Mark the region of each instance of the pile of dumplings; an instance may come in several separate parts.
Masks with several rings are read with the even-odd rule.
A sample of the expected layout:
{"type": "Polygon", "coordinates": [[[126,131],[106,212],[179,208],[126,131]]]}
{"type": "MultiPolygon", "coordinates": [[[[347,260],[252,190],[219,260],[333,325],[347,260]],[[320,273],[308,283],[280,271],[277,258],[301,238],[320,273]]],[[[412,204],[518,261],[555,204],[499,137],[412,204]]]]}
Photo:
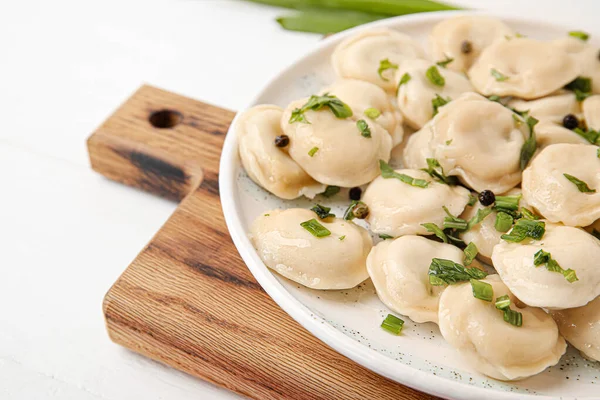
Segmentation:
{"type": "Polygon", "coordinates": [[[347,38],[337,46],[330,60],[338,80],[317,94],[291,102],[285,109],[272,105],[258,105],[240,114],[235,127],[241,161],[249,177],[258,185],[281,199],[316,198],[324,205],[330,196],[344,196],[350,188],[349,208],[343,216],[334,216],[328,207],[316,203],[313,209],[270,210],[255,218],[249,238],[266,266],[289,279],[314,290],[349,289],[370,278],[382,302],[393,312],[419,323],[437,323],[444,338],[479,372],[498,380],[516,380],[531,376],[559,362],[569,342],[591,360],[600,360],[600,111],[600,54],[583,32],[572,32],[554,41],[541,41],[520,35],[500,20],[482,16],[459,16],[438,23],[431,32],[428,53],[411,37],[392,29],[371,29],[347,38]],[[389,166],[393,148],[402,156],[400,170],[389,166]],[[441,264],[453,266],[454,270],[431,272],[441,264]],[[368,230],[354,222],[361,218],[368,230]]]}

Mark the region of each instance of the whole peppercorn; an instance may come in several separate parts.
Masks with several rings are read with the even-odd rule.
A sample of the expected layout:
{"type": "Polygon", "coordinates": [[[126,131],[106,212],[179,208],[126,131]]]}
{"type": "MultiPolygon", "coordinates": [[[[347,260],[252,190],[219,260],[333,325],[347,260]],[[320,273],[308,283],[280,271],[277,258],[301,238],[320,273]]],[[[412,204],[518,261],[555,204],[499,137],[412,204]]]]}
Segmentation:
{"type": "Polygon", "coordinates": [[[568,129],[572,130],[578,127],[579,123],[578,119],[575,115],[571,114],[567,114],[563,119],[563,126],[568,129]]]}
{"type": "Polygon", "coordinates": [[[364,203],[363,202],[359,202],[353,207],[352,212],[352,213],[355,218],[362,219],[366,218],[369,214],[369,210],[368,206],[364,203]]]}
{"type": "Polygon", "coordinates": [[[362,189],[359,187],[354,187],[349,190],[349,196],[350,200],[354,200],[357,201],[361,199],[362,193],[362,189]]]}
{"type": "Polygon", "coordinates": [[[479,195],[479,202],[484,206],[488,206],[492,205],[495,201],[495,194],[490,190],[483,190],[479,195]]]}
{"type": "Polygon", "coordinates": [[[289,137],[286,135],[280,135],[275,138],[274,142],[276,146],[282,148],[288,146],[288,145],[290,141],[289,137]]]}
{"type": "Polygon", "coordinates": [[[464,40],[461,44],[461,52],[464,54],[468,54],[472,52],[472,44],[470,41],[466,40],[464,40]]]}

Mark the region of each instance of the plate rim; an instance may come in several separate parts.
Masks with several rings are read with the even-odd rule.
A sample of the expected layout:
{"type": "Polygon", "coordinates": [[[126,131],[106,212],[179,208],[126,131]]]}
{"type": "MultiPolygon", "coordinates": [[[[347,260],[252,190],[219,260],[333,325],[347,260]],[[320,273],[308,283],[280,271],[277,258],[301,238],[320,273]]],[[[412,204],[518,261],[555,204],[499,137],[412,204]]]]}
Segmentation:
{"type": "MultiPolygon", "coordinates": [[[[252,100],[237,112],[227,132],[220,159],[219,171],[219,188],[222,208],[226,224],[234,244],[246,265],[260,285],[275,302],[289,315],[313,335],[340,354],[351,359],[369,370],[398,383],[432,395],[462,400],[477,400],[494,395],[494,399],[503,400],[530,399],[531,400],[556,399],[552,396],[509,392],[474,386],[430,373],[396,361],[348,337],[328,323],[322,324],[320,319],[314,319],[312,311],[290,293],[264,264],[253,247],[243,228],[238,201],[234,195],[235,191],[238,141],[233,129],[241,112],[255,105],[266,90],[303,60],[314,55],[330,45],[358,32],[375,28],[387,28],[398,29],[398,25],[425,23],[461,15],[480,15],[498,18],[510,24],[511,22],[552,29],[564,29],[566,33],[570,29],[562,24],[515,16],[511,14],[476,10],[462,11],[443,11],[413,14],[389,18],[362,25],[327,37],[288,65],[266,82],[252,100]]],[[[583,398],[561,396],[562,400],[574,400],[583,398]]]]}

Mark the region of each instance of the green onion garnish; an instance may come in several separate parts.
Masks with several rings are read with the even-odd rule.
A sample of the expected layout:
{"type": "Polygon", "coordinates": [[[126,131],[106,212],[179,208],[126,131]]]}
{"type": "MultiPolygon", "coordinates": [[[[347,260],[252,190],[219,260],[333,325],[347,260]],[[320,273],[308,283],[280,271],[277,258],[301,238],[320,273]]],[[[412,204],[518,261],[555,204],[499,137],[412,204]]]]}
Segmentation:
{"type": "Polygon", "coordinates": [[[306,118],[302,109],[296,108],[292,111],[290,118],[288,122],[291,124],[295,122],[307,123],[308,124],[310,123],[306,118]]]}
{"type": "Polygon", "coordinates": [[[344,214],[343,219],[349,221],[355,218],[363,219],[367,217],[369,213],[368,207],[365,203],[361,201],[353,200],[345,211],[344,214]]]}
{"type": "Polygon", "coordinates": [[[319,217],[321,219],[323,219],[331,217],[335,217],[335,214],[330,213],[331,209],[330,207],[326,207],[319,204],[316,204],[315,206],[310,209],[315,212],[319,217]]]}
{"type": "Polygon", "coordinates": [[[597,158],[600,158],[600,146],[597,150],[597,158]]]}
{"type": "Polygon", "coordinates": [[[522,217],[526,219],[533,220],[539,220],[540,218],[539,216],[532,211],[524,207],[521,208],[522,217]]]}
{"type": "Polygon", "coordinates": [[[426,160],[428,168],[420,170],[428,173],[431,177],[442,183],[450,185],[458,185],[458,178],[454,176],[446,176],[438,160],[431,158],[427,158],[426,160]]]}
{"type": "Polygon", "coordinates": [[[342,241],[346,238],[346,235],[343,235],[339,237],[339,240],[342,241]]]}
{"type": "Polygon", "coordinates": [[[443,209],[447,215],[444,219],[443,226],[444,229],[451,229],[466,230],[467,226],[467,221],[461,218],[452,215],[449,211],[446,206],[442,206],[443,209]]]}
{"type": "Polygon", "coordinates": [[[592,94],[592,79],[588,77],[582,77],[580,76],[565,86],[565,88],[574,92],[576,96],[576,101],[583,101],[592,94]]]}
{"type": "Polygon", "coordinates": [[[576,185],[579,191],[585,193],[594,193],[597,191],[594,189],[590,189],[588,185],[584,182],[580,180],[572,175],[564,173],[564,177],[566,178],[571,182],[576,185]]]}
{"type": "Polygon", "coordinates": [[[385,60],[380,60],[380,64],[378,70],[378,75],[385,81],[389,81],[389,79],[383,76],[383,72],[390,69],[398,69],[398,64],[391,63],[389,59],[383,59],[385,60]]]}
{"type": "Polygon", "coordinates": [[[495,307],[498,309],[503,310],[510,307],[510,303],[511,303],[510,299],[508,295],[503,295],[503,296],[496,298],[495,307]]]}
{"type": "Polygon", "coordinates": [[[340,192],[340,187],[336,186],[327,186],[324,192],[322,193],[321,194],[326,197],[331,197],[340,192]]]}
{"type": "Polygon", "coordinates": [[[405,183],[415,187],[428,188],[429,182],[423,179],[419,179],[413,178],[405,174],[401,174],[394,171],[392,167],[383,160],[379,160],[379,164],[381,173],[381,176],[385,179],[395,178],[405,183]]]}
{"type": "Polygon", "coordinates": [[[401,85],[405,84],[411,80],[411,75],[408,73],[404,73],[399,82],[396,90],[396,94],[397,96],[401,85]]]}
{"type": "Polygon", "coordinates": [[[510,299],[508,295],[504,295],[495,299],[495,307],[503,312],[503,319],[507,322],[514,326],[518,327],[522,327],[522,313],[514,311],[509,308],[511,303],[510,299]]]}
{"type": "Polygon", "coordinates": [[[312,157],[316,154],[319,149],[318,147],[314,147],[310,149],[308,153],[309,156],[312,157]]]}
{"type": "Polygon", "coordinates": [[[381,114],[381,113],[378,109],[374,108],[369,108],[365,110],[364,113],[367,117],[374,120],[380,116],[381,114]]]}
{"type": "Polygon", "coordinates": [[[436,64],[441,67],[446,68],[446,66],[454,61],[454,58],[449,58],[448,56],[445,60],[437,62],[436,64]]]}
{"type": "Polygon", "coordinates": [[[358,120],[356,124],[362,136],[366,138],[371,138],[371,131],[368,125],[365,120],[361,119],[359,120],[358,120]]]}
{"type": "Polygon", "coordinates": [[[318,111],[324,107],[328,107],[336,117],[341,119],[351,117],[353,114],[350,107],[335,96],[328,93],[320,96],[316,95],[312,95],[307,102],[299,109],[293,110],[291,117],[289,121],[290,124],[296,122],[310,123],[304,116],[304,111],[311,110],[318,111]]]}
{"type": "Polygon", "coordinates": [[[578,279],[574,270],[570,269],[565,270],[559,265],[557,261],[553,259],[550,253],[546,252],[542,249],[534,254],[534,265],[537,267],[545,264],[547,270],[553,272],[557,272],[563,274],[566,280],[571,283],[578,280],[578,279]]]}
{"type": "Polygon", "coordinates": [[[386,234],[379,234],[379,238],[380,238],[384,240],[390,239],[394,239],[394,237],[390,235],[386,234]]]}
{"type": "Polygon", "coordinates": [[[448,238],[444,231],[435,224],[433,223],[425,223],[420,225],[427,229],[427,231],[433,233],[440,239],[445,243],[448,243],[448,238]]]}
{"type": "Polygon", "coordinates": [[[495,225],[494,224],[496,231],[504,233],[509,231],[511,228],[514,222],[514,220],[512,216],[504,212],[498,212],[496,216],[495,225]]]}
{"type": "Polygon", "coordinates": [[[437,67],[438,66],[433,65],[427,69],[426,74],[427,79],[434,85],[442,87],[445,85],[445,79],[440,73],[437,67]]]}
{"type": "Polygon", "coordinates": [[[314,236],[319,238],[328,236],[332,233],[329,230],[322,225],[315,219],[312,219],[301,223],[300,225],[314,236]]]}
{"type": "Polygon", "coordinates": [[[520,169],[524,170],[535,153],[537,146],[536,136],[533,127],[537,124],[538,120],[532,117],[527,117],[526,121],[530,129],[530,135],[528,139],[523,143],[520,154],[520,169]]]}
{"type": "Polygon", "coordinates": [[[537,221],[525,219],[519,219],[509,234],[504,234],[500,237],[504,240],[510,242],[521,242],[527,238],[531,238],[535,240],[540,240],[543,236],[545,232],[545,223],[542,221],[537,221]]]}
{"type": "Polygon", "coordinates": [[[474,242],[470,242],[465,248],[463,251],[464,253],[464,265],[466,266],[470,265],[477,255],[478,253],[478,249],[474,242]]]}
{"type": "Polygon", "coordinates": [[[474,279],[470,279],[473,295],[476,298],[484,301],[491,302],[493,298],[493,286],[488,283],[484,282],[474,279]]]}
{"type": "Polygon", "coordinates": [[[471,279],[482,279],[486,277],[488,273],[476,268],[467,268],[450,260],[445,259],[433,258],[428,273],[431,285],[438,286],[445,284],[454,284],[468,281],[471,279]]]}
{"type": "Polygon", "coordinates": [[[483,209],[478,209],[476,215],[469,220],[467,226],[467,230],[471,229],[482,221],[489,215],[494,211],[490,208],[481,208],[483,209]]]}
{"type": "Polygon", "coordinates": [[[503,210],[511,210],[515,211],[519,209],[519,203],[522,196],[521,194],[511,196],[495,196],[495,208],[503,210]]]}
{"type": "Polygon", "coordinates": [[[403,320],[391,314],[388,314],[388,315],[384,320],[381,325],[381,329],[382,328],[387,331],[396,335],[399,335],[402,330],[404,324],[403,320]]]}
{"type": "Polygon", "coordinates": [[[436,97],[432,99],[433,115],[434,116],[438,114],[439,108],[447,104],[451,101],[451,98],[449,97],[445,99],[438,94],[436,92],[436,97]]]}
{"type": "Polygon", "coordinates": [[[587,41],[589,39],[590,35],[587,33],[583,31],[570,31],[568,34],[573,37],[577,38],[583,41],[587,41]]]}
{"type": "Polygon", "coordinates": [[[467,204],[467,205],[472,207],[473,206],[475,205],[478,199],[477,198],[477,197],[471,194],[469,194],[469,200],[467,204]]]}
{"type": "Polygon", "coordinates": [[[509,79],[509,77],[503,74],[496,70],[497,69],[492,68],[490,71],[491,75],[495,78],[496,81],[500,82],[505,81],[509,79]]]}
{"type": "Polygon", "coordinates": [[[576,128],[572,131],[574,132],[582,137],[592,144],[600,144],[600,132],[598,131],[593,130],[589,129],[584,131],[584,130],[580,128],[576,128]]]}

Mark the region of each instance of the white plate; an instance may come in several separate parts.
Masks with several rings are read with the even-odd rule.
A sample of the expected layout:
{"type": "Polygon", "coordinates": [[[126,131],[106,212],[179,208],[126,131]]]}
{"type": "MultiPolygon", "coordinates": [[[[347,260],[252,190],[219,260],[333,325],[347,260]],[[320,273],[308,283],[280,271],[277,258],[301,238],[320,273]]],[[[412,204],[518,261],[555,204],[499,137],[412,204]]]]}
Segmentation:
{"type": "MultiPolygon", "coordinates": [[[[313,334],[340,353],[383,376],[425,392],[447,398],[480,400],[485,398],[508,399],[585,399],[600,399],[600,363],[594,363],[581,358],[576,350],[570,348],[559,364],[534,377],[515,383],[507,383],[493,380],[475,372],[462,362],[459,354],[446,344],[434,323],[414,324],[407,317],[402,336],[394,336],[382,330],[379,324],[390,311],[379,301],[370,280],[356,288],[345,291],[317,291],[304,288],[268,270],[258,256],[247,236],[250,224],[259,214],[273,208],[307,207],[312,203],[305,199],[283,201],[261,189],[248,178],[240,164],[237,149],[237,139],[231,128],[225,141],[220,166],[220,193],[226,221],[233,240],[242,257],[257,280],[271,297],[290,315],[313,334]]],[[[292,100],[313,94],[335,79],[329,61],[333,48],[345,37],[361,30],[377,27],[388,27],[400,30],[421,41],[425,48],[428,35],[435,23],[459,13],[453,12],[438,12],[394,18],[373,23],[330,37],[305,56],[274,78],[249,105],[274,104],[284,107],[292,100]]],[[[521,34],[541,39],[564,37],[571,28],[550,25],[532,20],[496,15],[521,34]]],[[[349,202],[346,191],[332,203],[321,197],[316,199],[319,203],[333,205],[339,213],[349,202]]]]}

